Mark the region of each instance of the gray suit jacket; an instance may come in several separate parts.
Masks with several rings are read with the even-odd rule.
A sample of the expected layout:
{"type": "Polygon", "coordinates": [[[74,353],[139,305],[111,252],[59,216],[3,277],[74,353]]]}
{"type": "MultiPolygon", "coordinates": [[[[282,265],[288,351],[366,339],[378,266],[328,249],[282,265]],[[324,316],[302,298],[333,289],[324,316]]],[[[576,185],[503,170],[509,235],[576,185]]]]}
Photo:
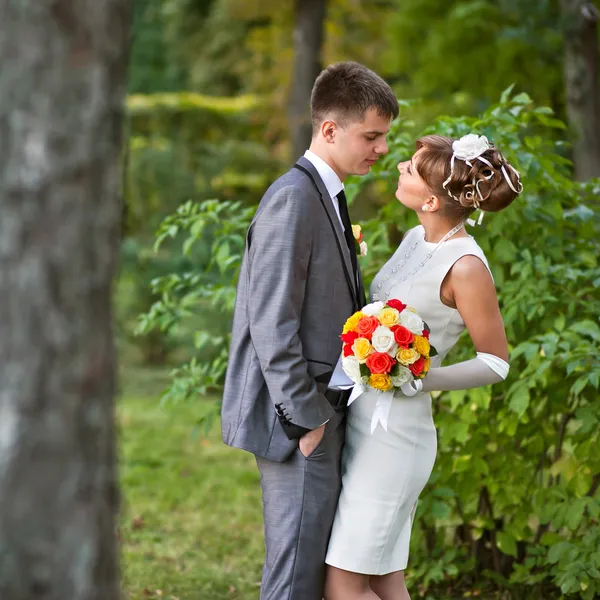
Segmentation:
{"type": "Polygon", "coordinates": [[[245,251],[238,284],[231,343],[222,404],[222,430],[224,442],[270,460],[284,462],[298,446],[298,438],[305,432],[318,427],[335,414],[324,395],[341,351],[340,334],[345,320],[363,304],[362,281],[355,281],[348,247],[338,218],[326,188],[313,165],[302,157],[295,167],[272,184],[263,197],[248,231],[245,251]]]}

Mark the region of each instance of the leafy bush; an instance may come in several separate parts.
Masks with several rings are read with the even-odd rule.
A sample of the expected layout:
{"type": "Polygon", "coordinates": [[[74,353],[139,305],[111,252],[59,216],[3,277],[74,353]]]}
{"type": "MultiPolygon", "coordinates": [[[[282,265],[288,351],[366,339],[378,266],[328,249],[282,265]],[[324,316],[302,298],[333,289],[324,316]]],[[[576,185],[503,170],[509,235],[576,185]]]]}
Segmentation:
{"type": "Polygon", "coordinates": [[[255,209],[246,207],[239,202],[209,200],[201,203],[186,202],[175,213],[164,220],[158,232],[155,247],[157,252],[168,239],[181,244],[181,253],[189,259],[189,268],[156,278],[152,283],[152,291],[160,297],[146,314],[140,316],[138,333],[147,335],[157,331],[167,334],[182,326],[189,327],[191,323],[200,322],[203,328],[195,333],[194,342],[196,357],[173,372],[173,383],[165,393],[163,400],[193,399],[221,386],[224,378],[230,337],[229,333],[235,300],[236,284],[245,243],[246,231],[255,209]]]}
{"type": "MultiPolygon", "coordinates": [[[[571,179],[565,144],[555,139],[564,127],[547,107],[535,107],[526,93],[512,96],[509,88],[496,106],[475,118],[440,117],[433,126],[417,134],[406,119],[396,121],[390,134],[390,152],[373,173],[346,186],[350,194],[394,192],[397,177],[396,164],[413,154],[415,138],[431,132],[457,137],[473,131],[488,136],[522,174],[525,191],[509,209],[489,217],[473,233],[491,261],[511,349],[511,372],[505,383],[489,388],[439,394],[435,399],[435,418],[439,433],[438,460],[430,483],[421,498],[413,539],[409,576],[422,597],[438,597],[466,587],[481,595],[504,589],[514,598],[580,597],[589,600],[600,594],[600,455],[599,451],[600,314],[598,248],[600,225],[597,202],[600,182],[577,183],[571,179]]],[[[233,203],[208,202],[201,205],[187,204],[162,224],[157,243],[185,234],[184,252],[209,235],[213,246],[210,267],[218,273],[217,284],[206,283],[206,269],[158,279],[154,287],[162,297],[142,319],[142,329],[167,328],[209,302],[228,315],[233,305],[235,281],[251,211],[233,203]]],[[[228,335],[218,337],[198,333],[199,357],[177,371],[167,397],[194,397],[221,384],[227,360],[228,335]],[[203,360],[212,342],[213,363],[203,360]]],[[[393,201],[383,208],[379,217],[363,225],[371,249],[364,266],[368,281],[391,254],[390,239],[396,239],[417,221],[393,201]]],[[[472,356],[473,352],[466,334],[452,354],[455,362],[472,356]]]]}

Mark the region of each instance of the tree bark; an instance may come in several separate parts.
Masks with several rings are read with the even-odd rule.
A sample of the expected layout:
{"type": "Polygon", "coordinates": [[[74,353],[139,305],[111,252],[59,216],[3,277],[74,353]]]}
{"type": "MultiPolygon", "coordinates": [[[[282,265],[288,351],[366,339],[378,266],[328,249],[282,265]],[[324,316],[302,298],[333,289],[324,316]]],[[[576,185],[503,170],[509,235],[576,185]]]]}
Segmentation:
{"type": "Polygon", "coordinates": [[[129,0],[0,0],[1,29],[0,34],[0,599],[9,600],[116,600],[119,596],[116,524],[118,497],[115,444],[114,399],[116,380],[112,328],[111,285],[117,256],[121,210],[119,167],[129,34],[129,0]]]}
{"type": "Polygon", "coordinates": [[[295,21],[293,37],[294,43],[294,68],[292,78],[291,94],[289,104],[289,122],[292,145],[293,160],[298,159],[309,146],[312,138],[312,127],[310,115],[310,96],[314,82],[321,70],[321,54],[326,6],[326,0],[295,0],[295,21]]]}
{"type": "Polygon", "coordinates": [[[600,82],[598,68],[598,10],[592,2],[584,0],[561,0],[562,21],[564,28],[564,75],[567,104],[567,114],[573,142],[573,155],[576,179],[585,180],[594,177],[600,177],[600,82]]]}

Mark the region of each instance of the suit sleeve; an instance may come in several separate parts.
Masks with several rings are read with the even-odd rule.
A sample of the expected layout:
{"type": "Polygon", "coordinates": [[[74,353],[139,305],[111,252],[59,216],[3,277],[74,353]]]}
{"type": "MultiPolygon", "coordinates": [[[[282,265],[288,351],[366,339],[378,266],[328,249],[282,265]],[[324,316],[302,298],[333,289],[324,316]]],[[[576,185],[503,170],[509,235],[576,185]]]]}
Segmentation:
{"type": "Polygon", "coordinates": [[[318,391],[315,379],[309,375],[307,361],[304,355],[299,332],[311,254],[312,230],[307,199],[296,187],[286,187],[276,192],[261,209],[251,226],[248,236],[248,318],[251,336],[270,395],[287,438],[294,439],[319,426],[335,414],[325,396],[318,391]]]}

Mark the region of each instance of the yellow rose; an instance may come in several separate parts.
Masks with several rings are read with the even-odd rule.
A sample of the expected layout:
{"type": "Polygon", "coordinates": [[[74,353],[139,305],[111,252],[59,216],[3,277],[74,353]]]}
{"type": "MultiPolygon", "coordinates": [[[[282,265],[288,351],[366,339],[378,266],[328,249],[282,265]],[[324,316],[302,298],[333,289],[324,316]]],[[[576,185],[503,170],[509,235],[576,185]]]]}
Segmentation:
{"type": "Polygon", "coordinates": [[[390,377],[386,374],[372,374],[368,380],[369,385],[375,389],[382,391],[387,391],[392,389],[393,385],[390,377]]]}
{"type": "Polygon", "coordinates": [[[429,357],[430,349],[430,343],[425,337],[416,335],[413,344],[414,349],[427,359],[429,357]]]}
{"type": "Polygon", "coordinates": [[[385,307],[381,312],[378,317],[382,325],[387,327],[391,327],[399,323],[399,310],[389,307],[385,307]]]}
{"type": "Polygon", "coordinates": [[[418,376],[419,379],[424,379],[429,371],[431,360],[430,358],[426,358],[424,362],[424,366],[423,370],[418,376]]]}
{"type": "Polygon", "coordinates": [[[369,340],[365,338],[357,338],[353,344],[352,349],[356,358],[358,359],[359,363],[365,363],[367,358],[374,350],[369,340]]]}
{"type": "Polygon", "coordinates": [[[344,334],[355,330],[357,325],[358,321],[365,316],[360,310],[348,318],[344,325],[342,333],[344,334]]]}
{"type": "Polygon", "coordinates": [[[403,365],[408,366],[414,363],[421,357],[419,353],[413,348],[407,349],[400,348],[396,355],[397,360],[403,365]]]}
{"type": "Polygon", "coordinates": [[[354,237],[357,241],[361,236],[361,226],[359,225],[352,225],[353,238],[354,237]]]}

